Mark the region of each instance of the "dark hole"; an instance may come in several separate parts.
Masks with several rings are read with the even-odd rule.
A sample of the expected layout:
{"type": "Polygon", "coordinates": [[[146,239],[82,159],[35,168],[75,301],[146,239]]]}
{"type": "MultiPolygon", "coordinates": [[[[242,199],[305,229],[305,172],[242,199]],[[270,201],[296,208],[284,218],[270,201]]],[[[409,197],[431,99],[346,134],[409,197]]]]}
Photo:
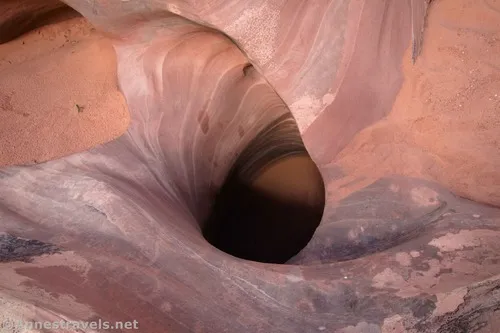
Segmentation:
{"type": "Polygon", "coordinates": [[[271,124],[252,141],[239,157],[232,171],[216,197],[212,211],[204,226],[203,236],[215,247],[233,256],[253,261],[283,264],[297,254],[308,244],[321,220],[324,207],[324,186],[320,173],[304,147],[294,120],[291,115],[284,115],[271,124]]]}
{"type": "Polygon", "coordinates": [[[254,67],[250,64],[246,64],[243,69],[243,72],[245,76],[248,76],[253,68],[254,67]]]}

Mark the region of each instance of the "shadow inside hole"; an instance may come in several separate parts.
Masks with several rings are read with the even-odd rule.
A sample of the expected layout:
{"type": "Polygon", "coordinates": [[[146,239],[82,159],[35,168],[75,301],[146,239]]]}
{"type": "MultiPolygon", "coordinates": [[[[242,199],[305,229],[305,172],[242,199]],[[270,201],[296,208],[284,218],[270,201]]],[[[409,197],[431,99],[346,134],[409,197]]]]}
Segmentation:
{"type": "Polygon", "coordinates": [[[324,183],[317,167],[308,154],[304,147],[294,119],[289,114],[288,118],[278,120],[278,124],[271,124],[269,129],[258,135],[239,157],[232,171],[216,197],[212,211],[204,226],[203,235],[212,245],[229,254],[243,259],[261,262],[283,264],[297,254],[308,244],[321,220],[325,204],[324,183]],[[263,143],[269,144],[263,149],[263,143]],[[290,128],[290,120],[294,122],[290,128]]]}

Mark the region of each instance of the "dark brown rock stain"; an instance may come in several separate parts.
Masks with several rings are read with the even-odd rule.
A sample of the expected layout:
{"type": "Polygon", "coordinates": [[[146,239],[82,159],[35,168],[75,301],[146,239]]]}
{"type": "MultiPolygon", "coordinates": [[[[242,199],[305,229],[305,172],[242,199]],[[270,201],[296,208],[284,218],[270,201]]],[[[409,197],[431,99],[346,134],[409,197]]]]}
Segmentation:
{"type": "Polygon", "coordinates": [[[12,96],[15,94],[12,92],[9,94],[5,94],[7,93],[0,92],[0,111],[2,110],[7,112],[11,112],[19,114],[27,118],[30,114],[27,112],[18,111],[14,110],[14,108],[12,104],[12,96]]]}
{"type": "MultiPolygon", "coordinates": [[[[68,267],[61,266],[43,267],[45,268],[29,267],[15,269],[17,273],[32,279],[22,284],[28,287],[37,287],[52,294],[67,295],[72,295],[77,303],[89,305],[99,316],[92,318],[75,318],[75,320],[84,320],[88,321],[101,319],[109,322],[119,321],[123,322],[137,320],[140,333],[162,324],[165,332],[176,332],[181,331],[179,326],[169,318],[156,306],[147,301],[143,300],[135,293],[122,284],[110,279],[95,268],[91,269],[85,277],[68,267]],[[118,308],[116,303],[117,299],[125,299],[118,308]],[[130,317],[129,313],[134,313],[134,317],[130,317]]],[[[121,330],[111,329],[107,332],[124,332],[121,330]]],[[[42,304],[50,309],[51,304],[42,304]]],[[[130,271],[127,275],[134,275],[130,271]]],[[[159,332],[152,330],[148,332],[159,332]]],[[[59,311],[61,309],[53,309],[59,311]]]]}
{"type": "Polygon", "coordinates": [[[20,238],[9,234],[0,234],[0,263],[13,262],[31,262],[33,258],[41,255],[48,254],[60,253],[61,250],[55,245],[36,240],[20,238]]]}
{"type": "Polygon", "coordinates": [[[245,131],[241,125],[238,127],[238,133],[241,139],[245,134],[245,131]]]}
{"type": "Polygon", "coordinates": [[[197,120],[203,133],[206,135],[209,129],[209,117],[206,112],[207,111],[200,111],[200,112],[198,115],[197,120]]]}
{"type": "Polygon", "coordinates": [[[0,92],[0,109],[6,111],[13,111],[12,100],[12,94],[9,95],[2,92],[0,92]]]}

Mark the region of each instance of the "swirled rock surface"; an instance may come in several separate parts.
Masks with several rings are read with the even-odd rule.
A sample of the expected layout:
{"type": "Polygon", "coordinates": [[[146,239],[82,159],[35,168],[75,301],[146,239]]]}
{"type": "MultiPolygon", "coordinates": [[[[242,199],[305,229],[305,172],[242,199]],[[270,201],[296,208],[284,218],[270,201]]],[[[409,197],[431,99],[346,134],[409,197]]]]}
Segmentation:
{"type": "MultiPolygon", "coordinates": [[[[500,157],[498,124],[500,120],[500,2],[492,0],[360,0],[289,1],[257,0],[138,0],[116,1],[94,0],[8,0],[0,3],[0,294],[0,325],[21,321],[137,322],[140,332],[257,332],[414,333],[497,332],[500,321],[500,157]],[[251,247],[261,251],[249,260],[251,247]],[[231,177],[243,183],[227,186],[231,177]],[[278,196],[281,205],[270,204],[278,196]],[[219,228],[228,234],[222,240],[219,228]]],[[[80,331],[92,332],[100,329],[80,327],[80,331]]],[[[78,331],[50,328],[55,332],[78,331]]]]}

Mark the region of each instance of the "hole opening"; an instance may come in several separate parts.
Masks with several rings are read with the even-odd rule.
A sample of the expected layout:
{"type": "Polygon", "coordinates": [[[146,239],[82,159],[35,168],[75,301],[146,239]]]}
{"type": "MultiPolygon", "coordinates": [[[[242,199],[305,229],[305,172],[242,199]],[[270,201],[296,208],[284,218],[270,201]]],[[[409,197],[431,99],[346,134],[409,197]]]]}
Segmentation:
{"type": "Polygon", "coordinates": [[[306,150],[293,116],[289,113],[278,118],[259,133],[240,154],[215,199],[212,210],[203,226],[203,235],[208,242],[217,248],[233,256],[248,260],[267,263],[284,264],[302,250],[310,241],[322,218],[325,202],[325,189],[321,174],[306,150]]]}

